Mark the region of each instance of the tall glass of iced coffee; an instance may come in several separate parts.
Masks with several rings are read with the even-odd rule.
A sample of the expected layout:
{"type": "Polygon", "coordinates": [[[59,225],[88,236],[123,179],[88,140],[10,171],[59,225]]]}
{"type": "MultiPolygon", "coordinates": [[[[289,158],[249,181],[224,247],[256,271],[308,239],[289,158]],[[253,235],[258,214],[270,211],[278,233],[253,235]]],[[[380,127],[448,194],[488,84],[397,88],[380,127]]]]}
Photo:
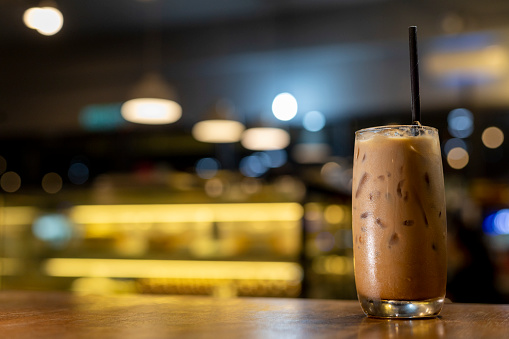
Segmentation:
{"type": "Polygon", "coordinates": [[[367,316],[397,318],[434,317],[441,311],[446,290],[446,212],[441,152],[437,129],[418,125],[400,125],[368,128],[357,131],[355,136],[352,199],[355,280],[359,301],[367,316]]]}

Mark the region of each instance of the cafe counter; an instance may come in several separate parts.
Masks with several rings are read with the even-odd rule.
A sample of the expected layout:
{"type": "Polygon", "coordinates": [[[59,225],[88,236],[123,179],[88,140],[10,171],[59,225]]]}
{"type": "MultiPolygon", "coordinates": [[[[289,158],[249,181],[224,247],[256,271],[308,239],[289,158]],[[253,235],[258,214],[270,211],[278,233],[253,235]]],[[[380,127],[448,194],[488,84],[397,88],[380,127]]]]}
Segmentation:
{"type": "Polygon", "coordinates": [[[0,291],[0,333],[6,338],[162,338],[351,338],[509,338],[509,305],[447,303],[439,317],[430,319],[402,320],[391,320],[368,318],[363,314],[357,301],[280,298],[217,298],[197,296],[121,295],[110,296],[73,294],[65,292],[0,291]]]}

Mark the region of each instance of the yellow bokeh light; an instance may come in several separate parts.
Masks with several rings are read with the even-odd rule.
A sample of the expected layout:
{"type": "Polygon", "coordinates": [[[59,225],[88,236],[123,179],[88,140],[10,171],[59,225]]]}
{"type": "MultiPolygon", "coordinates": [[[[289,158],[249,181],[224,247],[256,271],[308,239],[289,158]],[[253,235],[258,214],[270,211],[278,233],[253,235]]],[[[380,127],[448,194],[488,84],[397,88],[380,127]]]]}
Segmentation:
{"type": "Polygon", "coordinates": [[[70,212],[70,219],[77,224],[98,224],[121,223],[129,224],[136,223],[167,223],[190,222],[268,221],[299,221],[303,215],[303,207],[297,203],[226,203],[224,204],[165,204],[115,205],[85,205],[75,206],[70,212]]]}
{"type": "Polygon", "coordinates": [[[471,50],[445,51],[436,51],[429,54],[424,61],[424,66],[431,74],[441,76],[460,74],[466,75],[479,76],[490,78],[498,78],[509,68],[508,57],[508,51],[503,46],[493,45],[471,50]]]}
{"type": "Polygon", "coordinates": [[[43,268],[46,273],[51,276],[68,277],[98,277],[121,278],[172,278],[195,279],[251,279],[280,280],[300,282],[303,274],[301,266],[297,263],[285,262],[220,261],[171,260],[148,260],[126,259],[101,259],[79,258],[53,258],[45,261],[43,268]]]}
{"type": "Polygon", "coordinates": [[[333,224],[337,224],[341,223],[344,219],[345,214],[344,210],[342,206],[336,205],[330,205],[326,207],[325,212],[325,218],[328,223],[333,224]]]}
{"type": "Polygon", "coordinates": [[[16,192],[21,186],[21,179],[19,175],[16,173],[11,171],[3,174],[0,180],[0,185],[3,190],[7,192],[12,193],[16,192]]]}
{"type": "Polygon", "coordinates": [[[224,192],[225,188],[225,186],[222,180],[218,178],[214,178],[207,180],[204,187],[206,194],[211,197],[217,197],[221,196],[224,192]]]}
{"type": "Polygon", "coordinates": [[[263,186],[260,180],[256,178],[251,178],[247,177],[242,179],[240,186],[241,190],[245,193],[251,195],[258,193],[262,190],[263,186]]]}
{"type": "Polygon", "coordinates": [[[311,221],[316,221],[321,220],[322,216],[322,208],[320,204],[311,202],[305,205],[305,214],[304,216],[306,220],[311,221]]]}
{"type": "Polygon", "coordinates": [[[345,256],[333,255],[326,256],[319,256],[313,259],[312,266],[313,271],[318,274],[346,275],[353,273],[353,263],[352,259],[345,256]]]}
{"type": "Polygon", "coordinates": [[[494,149],[497,148],[502,145],[502,144],[504,140],[504,134],[500,128],[492,126],[485,129],[482,134],[482,141],[484,145],[488,148],[494,149]]]}
{"type": "Polygon", "coordinates": [[[460,147],[456,147],[452,149],[451,149],[447,155],[447,161],[450,167],[454,169],[461,169],[465,167],[468,163],[469,161],[469,156],[468,152],[464,149],[460,147]]]}
{"type": "Polygon", "coordinates": [[[52,194],[59,192],[62,188],[62,180],[61,176],[56,173],[52,172],[45,174],[42,180],[42,186],[43,190],[47,193],[52,194]]]}

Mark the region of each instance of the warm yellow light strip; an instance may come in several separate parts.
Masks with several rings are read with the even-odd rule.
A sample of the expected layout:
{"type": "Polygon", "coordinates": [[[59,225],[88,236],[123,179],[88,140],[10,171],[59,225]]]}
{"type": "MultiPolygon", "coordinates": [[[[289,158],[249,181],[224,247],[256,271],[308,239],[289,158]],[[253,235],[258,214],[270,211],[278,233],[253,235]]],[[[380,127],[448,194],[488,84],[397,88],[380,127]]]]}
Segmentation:
{"type": "Polygon", "coordinates": [[[183,222],[221,222],[244,221],[296,221],[301,219],[303,215],[303,207],[297,203],[233,203],[231,204],[170,204],[132,205],[84,205],[76,206],[70,211],[70,216],[73,221],[80,224],[103,223],[160,223],[183,222]]]}
{"type": "Polygon", "coordinates": [[[246,279],[263,280],[281,280],[298,282],[302,280],[302,269],[299,264],[286,262],[250,262],[208,261],[140,260],[118,259],[59,258],[54,258],[44,261],[43,268],[47,275],[61,277],[98,277],[121,278],[175,278],[198,279],[223,279],[242,280],[246,279]]]}
{"type": "Polygon", "coordinates": [[[37,214],[35,207],[21,206],[14,207],[5,207],[1,208],[0,213],[2,217],[1,223],[5,225],[32,225],[33,221],[37,214]]]}

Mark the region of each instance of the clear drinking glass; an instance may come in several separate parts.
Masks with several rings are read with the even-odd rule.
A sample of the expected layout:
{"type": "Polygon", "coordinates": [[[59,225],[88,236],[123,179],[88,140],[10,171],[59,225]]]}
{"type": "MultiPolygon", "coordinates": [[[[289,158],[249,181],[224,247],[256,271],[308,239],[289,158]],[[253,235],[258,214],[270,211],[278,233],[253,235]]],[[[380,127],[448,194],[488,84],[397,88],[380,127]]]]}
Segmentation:
{"type": "Polygon", "coordinates": [[[431,127],[411,125],[399,125],[368,128],[357,131],[355,137],[352,196],[352,212],[355,278],[358,297],[363,311],[369,316],[389,318],[435,317],[442,310],[446,289],[446,210],[441,151],[437,129],[431,127]]]}

